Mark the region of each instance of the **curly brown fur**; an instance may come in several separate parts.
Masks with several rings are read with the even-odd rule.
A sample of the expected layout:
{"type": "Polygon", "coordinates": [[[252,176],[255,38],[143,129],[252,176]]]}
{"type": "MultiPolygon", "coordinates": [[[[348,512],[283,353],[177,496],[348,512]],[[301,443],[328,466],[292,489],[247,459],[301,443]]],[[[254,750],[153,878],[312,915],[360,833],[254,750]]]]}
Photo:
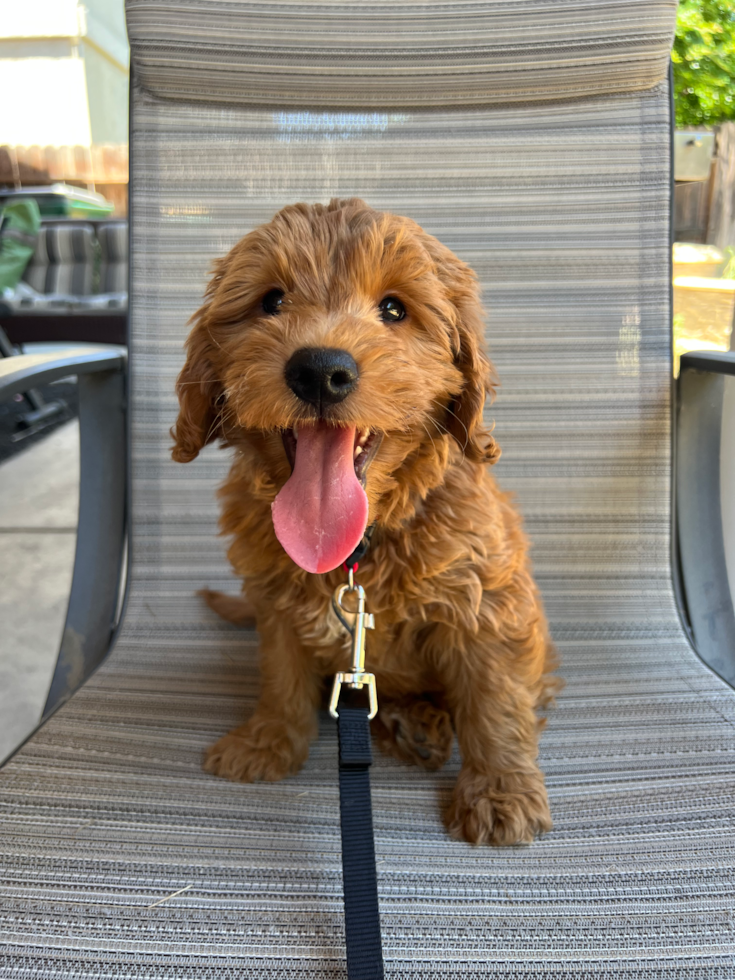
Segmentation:
{"type": "Polygon", "coordinates": [[[433,698],[410,696],[390,701],[381,698],[380,711],[373,722],[373,734],[380,749],[387,754],[430,770],[439,770],[450,757],[454,736],[449,712],[434,702],[433,698]]]}
{"type": "MultiPolygon", "coordinates": [[[[243,582],[261,637],[262,694],[254,715],[209,750],[205,765],[212,772],[235,780],[280,779],[302,766],[315,733],[322,680],[350,663],[348,638],[331,611],[330,598],[344,573],[308,574],[291,561],[275,537],[270,504],[291,473],[281,433],[314,420],[317,410],[294,395],[284,380],[284,364],[303,346],[347,349],[359,366],[358,389],[328,411],[329,422],[380,431],[384,439],[367,473],[366,490],[374,535],[359,573],[378,627],[369,637],[366,667],[377,675],[382,709],[375,726],[378,745],[402,759],[437,769],[450,755],[453,725],[464,761],[445,820],[451,834],[475,843],[510,844],[527,841],[552,827],[542,773],[537,765],[540,708],[549,704],[559,683],[551,675],[555,661],[518,514],[488,471],[500,452],[482,420],[483,404],[492,384],[476,276],[452,252],[410,220],[374,210],[354,199],[288,207],[243,239],[218,263],[187,343],[187,359],[177,385],[181,412],[173,431],[175,460],[186,463],[213,439],[236,449],[231,471],[221,490],[221,532],[232,537],[229,559],[243,582]],[[387,324],[378,317],[378,304],[387,295],[399,297],[409,313],[401,323],[387,324]],[[285,292],[281,315],[266,316],[261,298],[275,287],[285,292]]],[[[233,622],[246,610],[207,594],[208,604],[233,622]]]]}

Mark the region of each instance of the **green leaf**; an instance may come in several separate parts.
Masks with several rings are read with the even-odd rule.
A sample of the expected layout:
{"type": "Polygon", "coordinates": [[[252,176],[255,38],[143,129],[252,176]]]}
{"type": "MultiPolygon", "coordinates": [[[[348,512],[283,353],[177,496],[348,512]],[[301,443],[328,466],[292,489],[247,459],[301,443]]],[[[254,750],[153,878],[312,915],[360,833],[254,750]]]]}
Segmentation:
{"type": "Polygon", "coordinates": [[[672,53],[676,107],[676,126],[683,127],[694,125],[712,125],[735,118],[735,0],[681,0],[678,6],[676,31],[672,53]]]}

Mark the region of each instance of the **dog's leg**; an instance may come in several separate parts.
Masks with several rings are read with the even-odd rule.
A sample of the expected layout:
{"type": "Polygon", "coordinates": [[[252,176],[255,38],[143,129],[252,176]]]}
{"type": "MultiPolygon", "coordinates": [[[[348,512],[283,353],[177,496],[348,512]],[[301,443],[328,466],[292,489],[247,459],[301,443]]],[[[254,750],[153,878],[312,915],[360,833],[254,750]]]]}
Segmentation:
{"type": "Polygon", "coordinates": [[[550,830],[552,825],[543,775],[537,765],[539,722],[534,710],[534,696],[528,686],[515,678],[499,664],[493,665],[492,650],[481,650],[478,637],[467,643],[475,648],[445,659],[445,684],[463,763],[445,819],[451,835],[475,844],[507,845],[530,842],[540,833],[550,830]]]}
{"type": "Polygon", "coordinates": [[[373,723],[373,731],[378,747],[386,754],[431,770],[440,769],[451,755],[453,736],[451,720],[448,712],[429,697],[418,697],[411,695],[394,701],[381,698],[379,712],[373,723]]]}
{"type": "Polygon", "coordinates": [[[261,695],[254,714],[246,723],[227,734],[208,750],[203,767],[209,772],[235,780],[249,782],[258,780],[275,781],[299,770],[308,755],[310,741],[315,737],[317,729],[317,711],[320,693],[319,679],[314,672],[310,655],[301,645],[290,627],[277,617],[258,622],[261,638],[261,695]]]}
{"type": "Polygon", "coordinates": [[[249,601],[243,596],[233,596],[220,592],[207,589],[200,589],[197,593],[214,612],[227,621],[239,626],[248,627],[255,627],[255,610],[249,601]]]}

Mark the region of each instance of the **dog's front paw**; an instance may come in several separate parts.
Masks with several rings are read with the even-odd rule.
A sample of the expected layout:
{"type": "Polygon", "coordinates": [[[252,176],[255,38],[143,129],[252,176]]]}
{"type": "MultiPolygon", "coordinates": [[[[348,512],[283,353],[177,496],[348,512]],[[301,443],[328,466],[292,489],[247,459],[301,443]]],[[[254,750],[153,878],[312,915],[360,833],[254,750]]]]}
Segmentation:
{"type": "Polygon", "coordinates": [[[529,773],[493,775],[484,774],[464,767],[460,772],[445,819],[448,830],[453,837],[475,844],[488,844],[500,846],[532,842],[536,836],[549,830],[553,827],[542,773],[538,770],[529,773]]]}
{"type": "Polygon", "coordinates": [[[308,755],[308,738],[278,720],[253,718],[249,722],[227,734],[207,750],[204,763],[205,770],[219,776],[240,782],[267,781],[276,781],[298,771],[308,755]]]}
{"type": "Polygon", "coordinates": [[[451,754],[454,735],[450,717],[447,711],[437,706],[430,699],[410,697],[395,701],[388,701],[382,704],[377,719],[373,727],[377,743],[381,751],[407,762],[417,764],[429,770],[436,770],[442,767],[451,754]]]}

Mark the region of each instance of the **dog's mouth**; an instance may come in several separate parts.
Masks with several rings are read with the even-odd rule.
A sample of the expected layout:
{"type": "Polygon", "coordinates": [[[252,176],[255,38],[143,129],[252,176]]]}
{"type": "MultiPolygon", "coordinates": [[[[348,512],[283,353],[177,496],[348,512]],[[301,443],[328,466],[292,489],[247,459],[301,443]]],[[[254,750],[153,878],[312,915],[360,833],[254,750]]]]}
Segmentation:
{"type": "MultiPolygon", "coordinates": [[[[383,439],[383,433],[367,428],[363,429],[355,428],[353,448],[353,463],[356,477],[364,489],[366,483],[367,471],[377,452],[383,439]]],[[[292,472],[295,466],[298,438],[298,425],[294,425],[293,429],[283,430],[281,434],[285,452],[292,472]]]]}
{"type": "Polygon", "coordinates": [[[344,562],[361,541],[368,520],[368,502],[364,487],[368,469],[382,441],[382,434],[354,426],[340,427],[321,421],[314,424],[304,424],[282,433],[284,448],[292,469],[292,474],[277,496],[272,506],[274,528],[279,541],[292,559],[305,570],[319,573],[332,570],[344,562]]]}

